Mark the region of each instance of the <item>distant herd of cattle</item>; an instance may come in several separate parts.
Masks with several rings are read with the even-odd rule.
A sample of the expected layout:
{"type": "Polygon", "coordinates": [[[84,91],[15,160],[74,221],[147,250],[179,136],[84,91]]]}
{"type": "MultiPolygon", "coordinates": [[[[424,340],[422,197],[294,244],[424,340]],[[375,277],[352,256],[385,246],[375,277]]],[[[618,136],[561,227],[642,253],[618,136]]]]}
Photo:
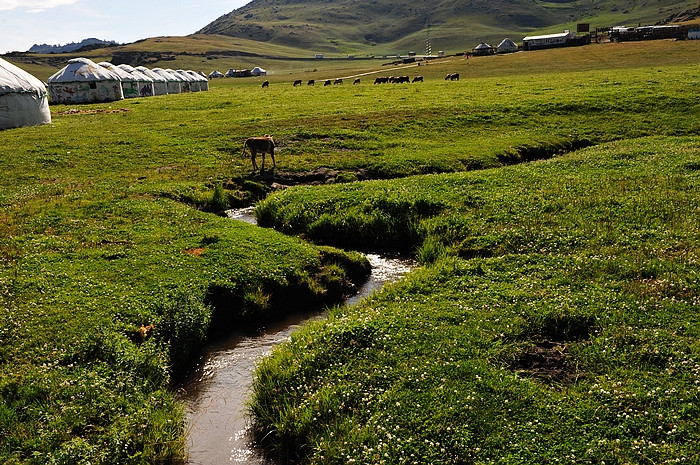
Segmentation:
{"type": "MultiPolygon", "coordinates": [[[[404,75],[404,76],[378,77],[374,79],[374,84],[397,83],[395,84],[408,83],[423,82],[423,76],[418,75],[412,79],[408,76],[404,75]]],[[[343,78],[338,78],[333,80],[329,79],[318,82],[323,82],[323,86],[339,85],[343,84],[343,78]]],[[[445,78],[445,80],[456,81],[454,80],[459,80],[459,73],[450,73],[445,78]]],[[[303,81],[301,80],[295,80],[292,86],[303,86],[303,81]]],[[[316,81],[312,79],[307,81],[307,86],[314,86],[316,81]]],[[[262,88],[269,87],[269,81],[265,80],[262,84],[262,88]]],[[[360,78],[355,78],[352,84],[360,84],[360,78]]]]}

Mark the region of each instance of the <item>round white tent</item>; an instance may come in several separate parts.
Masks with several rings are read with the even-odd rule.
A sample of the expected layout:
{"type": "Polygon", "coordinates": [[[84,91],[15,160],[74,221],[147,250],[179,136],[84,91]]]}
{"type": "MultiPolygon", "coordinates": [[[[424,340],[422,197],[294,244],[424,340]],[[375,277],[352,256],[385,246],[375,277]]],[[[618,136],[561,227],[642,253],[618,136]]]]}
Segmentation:
{"type": "Polygon", "coordinates": [[[497,53],[507,53],[514,52],[518,51],[518,47],[516,43],[509,38],[505,38],[498,46],[497,49],[497,53]]]}
{"type": "MultiPolygon", "coordinates": [[[[190,92],[199,92],[199,81],[198,81],[183,69],[179,69],[173,72],[182,78],[184,82],[187,82],[187,87],[190,92]]],[[[183,92],[187,92],[183,86],[183,92]]],[[[173,71],[169,70],[167,71],[173,71]]]]}
{"type": "Polygon", "coordinates": [[[209,75],[209,79],[219,78],[223,78],[224,76],[225,75],[217,70],[213,70],[209,75]]]}
{"type": "Polygon", "coordinates": [[[161,68],[153,68],[153,72],[160,75],[166,79],[167,83],[168,94],[176,94],[182,92],[181,85],[182,80],[171,73],[161,68]]]}
{"type": "Polygon", "coordinates": [[[51,119],[46,88],[40,80],[16,66],[0,58],[0,130],[10,128],[51,123],[51,119]]]}
{"type": "Polygon", "coordinates": [[[48,80],[48,88],[51,103],[83,103],[106,102],[124,99],[121,82],[118,75],[86,58],[76,58],[69,60],[68,65],[53,75],[48,80]]]}
{"type": "Polygon", "coordinates": [[[99,65],[114,73],[119,76],[121,83],[124,98],[133,98],[139,96],[139,92],[138,83],[129,73],[113,64],[109,62],[100,62],[99,65]]]}
{"type": "Polygon", "coordinates": [[[481,56],[492,55],[495,53],[493,47],[490,45],[486,43],[481,43],[473,49],[473,55],[477,56],[481,56]]]}
{"type": "Polygon", "coordinates": [[[168,83],[167,79],[163,76],[143,66],[139,66],[134,69],[153,79],[154,85],[154,95],[166,95],[168,92],[168,83]]]}
{"type": "Polygon", "coordinates": [[[199,72],[190,71],[195,77],[199,79],[200,83],[200,90],[204,91],[208,91],[209,89],[209,80],[206,75],[202,72],[197,73],[199,72]]]}
{"type": "Polygon", "coordinates": [[[131,66],[127,64],[121,64],[116,66],[128,73],[134,80],[137,84],[138,88],[138,95],[142,97],[153,96],[154,94],[154,79],[148,76],[131,66]]]}
{"type": "Polygon", "coordinates": [[[186,77],[179,72],[169,68],[165,70],[180,80],[181,92],[191,92],[191,78],[186,77]]]}
{"type": "Polygon", "coordinates": [[[208,90],[208,79],[200,74],[192,70],[187,70],[183,72],[190,77],[193,81],[193,90],[200,91],[204,91],[208,90]]]}

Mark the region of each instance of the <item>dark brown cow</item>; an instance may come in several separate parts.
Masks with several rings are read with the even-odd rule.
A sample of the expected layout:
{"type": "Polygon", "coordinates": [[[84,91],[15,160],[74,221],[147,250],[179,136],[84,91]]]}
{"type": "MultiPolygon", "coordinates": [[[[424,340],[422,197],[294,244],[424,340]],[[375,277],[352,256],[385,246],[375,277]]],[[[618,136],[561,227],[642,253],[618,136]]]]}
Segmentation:
{"type": "Polygon", "coordinates": [[[266,88],[269,87],[269,82],[270,81],[266,80],[262,83],[262,88],[266,88]]]}
{"type": "Polygon", "coordinates": [[[296,80],[293,82],[293,86],[298,86],[296,85],[301,86],[302,84],[302,80],[296,80]]]}
{"type": "Polygon", "coordinates": [[[415,76],[412,81],[414,83],[419,82],[423,82],[423,76],[415,76]]]}
{"type": "Polygon", "coordinates": [[[311,79],[313,80],[309,80],[307,83],[307,85],[312,86],[316,85],[315,84],[315,80],[311,79]]]}
{"type": "Polygon", "coordinates": [[[353,85],[356,84],[360,84],[361,81],[360,78],[356,78],[353,83],[353,85]]]}
{"type": "Polygon", "coordinates": [[[330,86],[332,83],[333,82],[329,79],[324,81],[324,86],[330,86]]]}

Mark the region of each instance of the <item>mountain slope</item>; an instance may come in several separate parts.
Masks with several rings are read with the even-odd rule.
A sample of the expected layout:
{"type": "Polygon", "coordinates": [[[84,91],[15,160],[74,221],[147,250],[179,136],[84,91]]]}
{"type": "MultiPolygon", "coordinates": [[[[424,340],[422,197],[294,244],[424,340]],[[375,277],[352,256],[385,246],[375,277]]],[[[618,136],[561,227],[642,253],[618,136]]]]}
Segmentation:
{"type": "Polygon", "coordinates": [[[217,19],[197,32],[205,34],[219,34],[328,52],[378,52],[407,47],[422,52],[429,32],[433,40],[434,49],[461,50],[472,47],[482,41],[497,41],[508,35],[517,40],[535,31],[559,31],[564,27],[575,27],[576,22],[589,22],[595,27],[629,24],[652,24],[673,13],[697,6],[697,0],[660,0],[654,3],[631,0],[553,0],[549,1],[527,0],[382,0],[253,0],[252,2],[217,19]]]}

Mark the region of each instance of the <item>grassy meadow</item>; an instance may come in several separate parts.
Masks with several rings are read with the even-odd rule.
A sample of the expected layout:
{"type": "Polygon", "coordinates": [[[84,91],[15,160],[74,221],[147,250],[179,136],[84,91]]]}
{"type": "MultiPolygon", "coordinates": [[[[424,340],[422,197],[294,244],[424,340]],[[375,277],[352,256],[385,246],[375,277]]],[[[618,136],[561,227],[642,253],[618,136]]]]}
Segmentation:
{"type": "Polygon", "coordinates": [[[455,57],[400,69],[371,60],[328,62],[316,68],[269,61],[269,88],[261,89],[262,78],[215,80],[210,91],[82,106],[52,106],[52,125],[2,131],[0,192],[0,460],[4,463],[181,463],[184,459],[184,416],[175,394],[176,380],[193,362],[198,348],[219,331],[250,325],[296,307],[333,304],[367,274],[361,255],[334,248],[396,250],[416,255],[423,268],[354,308],[335,308],[327,319],[304,328],[259,367],[251,406],[257,431],[271,454],[311,463],[546,463],[551,462],[664,463],[698,461],[700,353],[697,343],[700,133],[700,42],[660,42],[611,44],[471,59],[455,57]],[[273,133],[279,146],[275,173],[251,174],[250,160],[240,156],[245,137],[273,133]],[[298,187],[272,192],[271,181],[330,170],[335,172],[334,185],[298,187]],[[270,194],[256,209],[262,229],[216,215],[226,208],[252,203],[270,194]],[[423,75],[423,83],[372,85],[375,76],[423,75]],[[344,85],[292,87],[293,79],[331,79],[345,77],[344,85]],[[443,80],[451,72],[460,72],[460,81],[443,80]]]}

